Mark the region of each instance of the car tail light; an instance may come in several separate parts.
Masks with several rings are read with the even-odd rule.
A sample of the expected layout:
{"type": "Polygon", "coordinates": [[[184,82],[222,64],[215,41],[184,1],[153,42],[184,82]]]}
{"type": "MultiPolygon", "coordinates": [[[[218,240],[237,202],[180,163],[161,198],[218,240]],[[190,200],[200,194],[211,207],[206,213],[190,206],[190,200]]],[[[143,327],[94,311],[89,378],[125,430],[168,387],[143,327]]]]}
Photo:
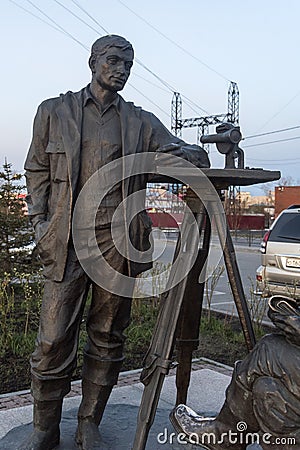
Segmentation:
{"type": "Polygon", "coordinates": [[[256,275],[256,279],[258,282],[262,282],[263,279],[262,275],[256,275]]]}
{"type": "Polygon", "coordinates": [[[266,247],[270,234],[270,230],[268,230],[265,234],[261,243],[261,247],[260,249],[261,253],[265,254],[266,252],[266,247]]]}

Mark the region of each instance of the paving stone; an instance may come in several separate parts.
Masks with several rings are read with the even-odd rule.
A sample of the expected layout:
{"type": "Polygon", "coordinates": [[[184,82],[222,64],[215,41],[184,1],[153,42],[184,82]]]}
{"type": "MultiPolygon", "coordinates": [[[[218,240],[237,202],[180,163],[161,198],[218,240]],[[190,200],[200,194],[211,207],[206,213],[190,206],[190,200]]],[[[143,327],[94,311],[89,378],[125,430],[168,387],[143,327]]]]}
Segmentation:
{"type": "MultiPolygon", "coordinates": [[[[7,394],[3,395],[0,395],[0,412],[4,409],[10,409],[33,404],[33,399],[29,391],[26,392],[22,391],[22,393],[18,394],[15,393],[11,395],[7,394]]],[[[118,385],[118,387],[135,384],[139,382],[141,370],[136,371],[124,372],[120,374],[118,385]]],[[[216,367],[216,369],[214,365],[204,362],[201,361],[193,363],[192,369],[193,371],[205,368],[210,368],[212,367],[219,372],[222,373],[228,374],[228,370],[221,367],[216,367]]],[[[77,381],[72,383],[71,392],[65,398],[70,398],[76,396],[81,395],[81,381],[77,381]]],[[[176,368],[171,369],[168,376],[176,375],[176,368]]]]}
{"type": "MultiPolygon", "coordinates": [[[[100,426],[100,431],[109,450],[131,450],[136,428],[138,410],[143,392],[143,386],[140,382],[132,384],[120,386],[113,391],[100,426]]],[[[179,441],[169,421],[169,414],[174,405],[175,393],[175,376],[170,376],[165,380],[154,422],[150,430],[147,442],[146,450],[203,450],[202,446],[196,446],[189,444],[184,444],[179,441]]],[[[216,414],[223,402],[225,389],[230,380],[229,376],[214,370],[212,366],[206,366],[192,372],[190,392],[188,403],[192,408],[202,412],[216,414]]],[[[28,434],[32,428],[32,424],[21,425],[31,420],[32,406],[0,411],[0,450],[15,450],[19,444],[28,434]],[[3,435],[3,417],[6,421],[6,431],[15,426],[1,439],[3,435]]],[[[65,398],[61,428],[62,432],[62,440],[57,450],[75,450],[74,437],[77,424],[77,411],[81,396],[75,396],[65,398]]],[[[261,450],[259,446],[255,450],[261,450]]]]}

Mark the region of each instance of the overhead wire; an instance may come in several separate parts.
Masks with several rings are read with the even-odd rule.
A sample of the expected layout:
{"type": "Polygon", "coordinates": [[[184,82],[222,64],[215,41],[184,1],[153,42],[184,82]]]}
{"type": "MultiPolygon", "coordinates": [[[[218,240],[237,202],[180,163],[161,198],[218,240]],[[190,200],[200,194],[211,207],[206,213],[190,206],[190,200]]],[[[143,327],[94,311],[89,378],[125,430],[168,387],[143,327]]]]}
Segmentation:
{"type": "MultiPolygon", "coordinates": [[[[13,0],[8,0],[13,4],[57,31],[58,31],[72,39],[86,50],[90,48],[84,44],[66,30],[40,8],[30,0],[25,0],[53,23],[48,22],[41,17],[35,14],[13,0]]],[[[188,54],[195,59],[209,68],[228,81],[230,80],[204,63],[196,57],[167,36],[126,5],[120,0],[118,0],[120,3],[166,39],[188,54]]],[[[166,82],[157,75],[140,61],[136,58],[137,63],[139,64],[166,87],[169,91],[174,92],[176,91],[170,84],[166,82]]],[[[63,4],[58,0],[53,0],[59,5],[95,32],[99,33],[100,32],[63,4]]],[[[79,2],[75,0],[70,0],[108,35],[109,31],[105,28],[91,15],[81,6],[79,2]]],[[[264,133],[247,136],[242,139],[244,140],[295,129],[300,128],[300,126],[295,126],[284,129],[272,131],[264,133]]],[[[292,140],[299,139],[300,137],[291,138],[244,146],[245,148],[292,140]]],[[[297,97],[300,93],[300,91],[285,104],[283,108],[275,114],[263,125],[259,128],[261,129],[275,117],[297,97]]],[[[198,112],[190,105],[193,105],[207,114],[209,113],[187,97],[181,94],[194,112],[198,112]]],[[[165,111],[142,92],[129,83],[132,87],[154,105],[162,112],[167,115],[170,115],[165,111]]],[[[137,74],[134,75],[159,88],[158,86],[151,83],[151,81],[144,78],[137,74]]]]}
{"type": "Polygon", "coordinates": [[[53,19],[40,8],[34,4],[31,0],[25,0],[30,4],[49,20],[53,23],[66,35],[76,42],[85,49],[88,50],[88,47],[85,45],[62,27],[53,19]]]}
{"type": "MultiPolygon", "coordinates": [[[[205,63],[176,42],[170,38],[154,26],[148,21],[127,5],[121,0],[116,0],[133,14],[145,23],[151,28],[178,48],[202,64],[210,70],[211,70],[224,79],[230,82],[230,80],[219,72],[214,69],[205,63]]],[[[248,139],[255,138],[268,135],[282,132],[289,131],[300,128],[300,126],[296,126],[287,128],[249,136],[243,138],[243,140],[248,139]]],[[[300,91],[295,95],[275,114],[266,122],[260,127],[258,131],[263,128],[285,109],[300,93],[300,91]]],[[[256,144],[245,146],[243,147],[251,147],[271,144],[274,143],[289,141],[299,139],[300,137],[300,136],[279,140],[272,141],[256,144]]],[[[201,108],[203,112],[208,112],[201,108]]]]}
{"type": "Polygon", "coordinates": [[[76,18],[87,26],[91,29],[97,33],[99,33],[99,30],[95,28],[79,16],[70,9],[67,7],[62,3],[58,0],[54,0],[54,1],[67,11],[76,18]]]}
{"type": "Polygon", "coordinates": [[[210,115],[210,113],[206,110],[198,105],[183,94],[181,94],[181,96],[186,102],[193,111],[198,114],[198,111],[190,105],[194,105],[199,111],[199,109],[207,115],[210,115]]]}
{"type": "MultiPolygon", "coordinates": [[[[135,61],[142,67],[158,80],[166,87],[171,91],[169,92],[173,92],[176,90],[170,84],[165,81],[143,63],[137,58],[135,58],[135,61]]],[[[100,23],[100,22],[90,15],[86,9],[81,6],[79,2],[75,0],[70,0],[95,23],[104,31],[108,34],[110,34],[109,31],[104,28],[100,23]]]]}
{"type": "MultiPolygon", "coordinates": [[[[137,58],[135,58],[136,62],[153,76],[159,80],[163,85],[169,89],[169,91],[174,92],[174,88],[158,76],[146,66],[137,58]]],[[[93,27],[83,19],[81,18],[71,10],[64,5],[58,0],[53,0],[60,5],[74,16],[83,23],[96,32],[99,33],[99,30],[93,27]]],[[[95,19],[75,0],[71,0],[81,11],[88,15],[88,17],[94,21],[100,28],[108,34],[110,34],[108,30],[107,30],[95,19]]]]}
{"type": "Polygon", "coordinates": [[[49,26],[57,31],[62,33],[67,36],[68,36],[67,32],[62,30],[56,26],[48,22],[41,17],[35,14],[31,11],[27,9],[21,5],[19,5],[16,1],[12,0],[7,0],[9,1],[30,15],[31,15],[49,26]]]}
{"type": "MultiPolygon", "coordinates": [[[[269,162],[270,160],[271,159],[250,158],[252,157],[246,159],[253,160],[261,162],[269,162]]],[[[300,161],[300,158],[288,158],[290,159],[285,159],[285,161],[291,162],[300,161]]],[[[272,162],[270,163],[277,162],[281,162],[284,160],[282,159],[272,159],[272,162]]]]}
{"type": "MultiPolygon", "coordinates": [[[[300,136],[294,136],[294,137],[264,142],[255,144],[247,145],[243,145],[243,148],[247,148],[266,145],[271,144],[279,143],[289,141],[296,140],[300,139],[300,136]]],[[[275,130],[268,132],[250,136],[243,138],[244,139],[256,138],[257,137],[268,135],[276,133],[288,131],[300,128],[300,125],[296,126],[295,126],[277,130],[275,130]]],[[[294,158],[286,159],[286,157],[279,159],[272,159],[272,163],[275,162],[285,162],[300,161],[300,158],[294,158]]],[[[254,161],[265,162],[271,160],[269,159],[261,159],[253,158],[249,157],[251,158],[247,158],[247,160],[254,161]]],[[[211,153],[218,153],[217,150],[212,150],[211,153]]]]}
{"type": "Polygon", "coordinates": [[[279,140],[270,141],[256,144],[254,144],[243,146],[243,148],[247,148],[252,147],[265,145],[270,144],[289,141],[300,139],[300,136],[295,136],[297,137],[293,137],[279,140]]]}
{"type": "MultiPolygon", "coordinates": [[[[248,161],[252,163],[257,163],[255,162],[261,163],[261,161],[264,165],[265,166],[273,166],[271,167],[278,166],[282,166],[282,161],[274,162],[265,162],[260,160],[249,158],[247,158],[247,162],[248,161]]],[[[300,161],[300,159],[298,160],[294,159],[296,160],[289,160],[283,164],[286,166],[287,165],[294,165],[295,163],[300,161]]],[[[267,161],[269,161],[268,159],[267,161]]]]}
{"type": "Polygon", "coordinates": [[[183,47],[175,41],[162,32],[148,21],[127,5],[121,0],[116,0],[132,13],[141,20],[163,37],[182,51],[191,57],[216,74],[225,80],[229,82],[231,81],[231,80],[210,66],[190,52],[183,47]]]}
{"type": "Polygon", "coordinates": [[[276,117],[288,106],[289,106],[289,104],[293,102],[296,97],[300,94],[300,91],[290,99],[283,107],[268,120],[257,130],[257,132],[261,130],[262,129],[276,117]]]}
{"type": "Polygon", "coordinates": [[[162,87],[157,84],[152,82],[148,79],[139,74],[138,75],[135,71],[133,74],[132,72],[132,76],[137,77],[141,79],[151,85],[169,94],[170,92],[170,91],[162,87]]]}
{"type": "Polygon", "coordinates": [[[255,138],[267,135],[278,133],[282,132],[289,131],[300,128],[300,125],[296,126],[295,126],[282,129],[274,130],[272,131],[259,134],[252,135],[244,137],[243,138],[242,140],[248,139],[255,138]]]}
{"type": "Polygon", "coordinates": [[[162,112],[168,116],[169,118],[169,113],[168,113],[165,111],[158,105],[149,98],[137,88],[136,87],[131,85],[132,89],[133,88],[142,95],[154,105],[162,112]]]}
{"type": "MultiPolygon", "coordinates": [[[[49,26],[59,32],[70,38],[80,45],[86,50],[89,51],[89,47],[84,44],[67,31],[61,26],[53,19],[45,13],[37,6],[30,0],[25,0],[29,3],[49,20],[53,23],[51,23],[45,20],[41,17],[35,14],[29,10],[20,5],[13,0],[8,0],[12,3],[27,13],[31,15],[49,26]],[[55,25],[51,24],[54,23],[55,25]]],[[[128,84],[141,95],[145,98],[162,112],[169,117],[169,113],[165,111],[158,105],[154,102],[141,91],[139,90],[129,82],[128,84]]],[[[100,32],[96,29],[97,33],[100,32]]],[[[61,3],[55,0],[59,4],[61,3]]],[[[106,30],[104,31],[109,33],[106,30]]],[[[60,5],[63,6],[65,5],[60,5]]],[[[67,9],[69,8],[64,8],[67,9]]]]}
{"type": "MultiPolygon", "coordinates": [[[[54,1],[79,20],[91,29],[97,33],[99,33],[99,30],[95,28],[63,4],[58,0],[54,0],[54,1]]],[[[83,8],[81,6],[77,1],[73,0],[71,1],[83,12],[91,19],[96,23],[98,27],[99,27],[109,35],[109,31],[107,30],[96,20],[83,8]]],[[[138,92],[154,105],[162,112],[165,114],[170,115],[164,111],[161,107],[154,102],[148,97],[143,93],[134,87],[137,92],[138,92]]],[[[150,69],[143,65],[143,63],[136,58],[136,61],[144,68],[149,71],[150,69]]],[[[134,74],[138,77],[141,78],[146,81],[155,86],[155,85],[148,80],[142,77],[137,74],[134,74]]],[[[165,84],[168,89],[171,87],[167,84],[165,84]]],[[[160,82],[164,81],[159,78],[158,78],[160,82]]],[[[151,72],[152,75],[156,76],[152,71],[151,72]]],[[[129,84],[133,87],[130,83],[129,84]]]]}
{"type": "MultiPolygon", "coordinates": [[[[137,58],[135,58],[136,62],[147,71],[161,83],[173,93],[177,91],[177,89],[176,89],[160,77],[154,72],[145,65],[142,61],[137,58]]],[[[80,3],[76,0],[70,0],[95,23],[103,29],[109,35],[109,31],[104,28],[94,17],[90,15],[86,9],[80,5],[80,3]]],[[[198,109],[199,109],[207,114],[209,114],[208,112],[190,99],[189,98],[182,95],[182,96],[192,104],[198,109]]]]}
{"type": "Polygon", "coordinates": [[[72,2],[73,3],[85,14],[95,23],[107,34],[110,34],[110,32],[105,28],[90,14],[80,5],[80,3],[75,0],[71,0],[72,2]]]}
{"type": "MultiPolygon", "coordinates": [[[[160,83],[164,85],[170,92],[174,92],[176,90],[170,84],[166,82],[158,76],[150,69],[146,66],[136,57],[136,62],[153,76],[160,81],[160,83]]],[[[96,29],[75,13],[63,4],[58,0],[53,0],[58,4],[75,17],[83,23],[94,31],[99,33],[99,29],[96,29]]],[[[75,0],[71,1],[83,12],[88,15],[88,17],[92,19],[102,30],[109,34],[108,30],[107,30],[95,19],[75,0]]],[[[168,114],[165,111],[141,92],[136,89],[142,95],[149,101],[161,110],[164,114],[168,114]]],[[[187,101],[203,111],[207,113],[205,110],[191,100],[187,98],[187,101]]],[[[189,105],[194,112],[198,112],[194,108],[189,105]]],[[[150,84],[152,83],[144,78],[144,80],[149,82],[150,84]]]]}
{"type": "MultiPolygon", "coordinates": [[[[90,49],[84,44],[67,31],[47,14],[30,0],[25,0],[53,23],[46,22],[42,17],[38,16],[13,0],[8,0],[29,14],[45,23],[49,26],[69,37],[82,46],[86,50],[90,49]]],[[[140,61],[136,58],[137,63],[139,64],[166,87],[169,91],[174,92],[175,90],[171,85],[162,79],[140,61]]],[[[72,15],[91,29],[99,34],[99,30],[95,28],[67,7],[58,0],[53,0],[72,15]]],[[[158,30],[147,21],[132,10],[120,0],[118,0],[119,2],[160,34],[182,50],[185,51],[185,49],[169,38],[158,30]]],[[[267,135],[291,130],[300,128],[300,126],[296,126],[283,129],[244,137],[243,140],[254,138],[267,135]]],[[[109,34],[109,31],[105,28],[91,15],[75,0],[71,0],[74,4],[100,27],[104,31],[109,34]]],[[[166,115],[170,115],[141,91],[129,83],[134,89],[166,115]]],[[[298,137],[294,137],[288,139],[272,141],[245,146],[247,148],[292,140],[300,138],[298,137]]],[[[192,105],[201,110],[207,114],[209,113],[187,97],[182,95],[191,109],[195,112],[197,112],[192,105]]],[[[156,85],[149,80],[137,74],[134,75],[158,88],[160,87],[156,85]]],[[[300,91],[284,106],[288,106],[300,93],[300,91]]],[[[220,75],[228,81],[230,81],[227,78],[220,75]]],[[[188,52],[187,52],[191,56],[195,56],[188,52]]],[[[270,119],[270,120],[278,114],[279,112],[270,119]]]]}

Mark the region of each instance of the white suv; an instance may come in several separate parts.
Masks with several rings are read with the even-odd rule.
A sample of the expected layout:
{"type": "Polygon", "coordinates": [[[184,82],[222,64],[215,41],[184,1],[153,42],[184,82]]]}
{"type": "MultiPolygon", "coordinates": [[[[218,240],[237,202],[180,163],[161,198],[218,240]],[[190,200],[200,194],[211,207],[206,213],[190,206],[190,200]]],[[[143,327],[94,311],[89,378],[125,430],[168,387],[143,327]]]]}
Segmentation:
{"type": "Polygon", "coordinates": [[[266,233],[261,244],[262,264],[256,271],[256,283],[257,285],[256,294],[266,297],[277,294],[290,296],[294,298],[300,299],[300,205],[294,205],[281,212],[270,228],[266,233]]]}

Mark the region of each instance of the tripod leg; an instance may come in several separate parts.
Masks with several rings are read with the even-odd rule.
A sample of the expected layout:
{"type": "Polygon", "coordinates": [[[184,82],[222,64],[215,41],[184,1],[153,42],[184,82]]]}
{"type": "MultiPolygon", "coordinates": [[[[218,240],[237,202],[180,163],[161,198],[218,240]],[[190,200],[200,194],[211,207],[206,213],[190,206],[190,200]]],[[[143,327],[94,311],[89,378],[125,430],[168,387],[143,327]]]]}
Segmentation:
{"type": "Polygon", "coordinates": [[[251,351],[255,345],[255,336],[249,311],[245,295],[239,270],[236,258],[236,256],[228,224],[223,222],[224,215],[221,214],[216,203],[212,202],[211,206],[212,208],[216,226],[219,237],[221,243],[224,243],[224,247],[223,252],[225,264],[232,292],[242,328],[248,350],[251,351]]]}
{"type": "MultiPolygon", "coordinates": [[[[144,368],[141,375],[141,380],[145,386],[138,415],[137,426],[132,450],[144,450],[146,445],[148,435],[153,422],[160,394],[165,376],[168,372],[170,365],[170,359],[173,351],[176,332],[185,290],[187,285],[188,277],[186,276],[181,282],[168,291],[161,306],[158,319],[155,327],[152,340],[144,362],[144,368]]],[[[171,284],[176,276],[176,269],[172,270],[174,266],[177,267],[177,271],[181,271],[184,266],[192,262],[198,248],[198,236],[192,230],[190,219],[187,215],[184,219],[182,227],[183,234],[183,239],[185,243],[189,240],[191,244],[191,251],[187,252],[182,252],[178,254],[179,264],[173,265],[171,271],[169,279],[171,284]]],[[[205,209],[201,206],[199,217],[200,223],[202,223],[202,217],[205,209]]],[[[199,222],[197,222],[197,227],[199,226],[199,222]]]]}
{"type": "Polygon", "coordinates": [[[199,331],[202,309],[204,289],[204,282],[199,283],[199,275],[204,270],[208,255],[211,231],[210,222],[206,214],[205,228],[202,247],[199,251],[194,265],[188,276],[187,286],[185,291],[179,325],[178,336],[176,342],[178,366],[176,372],[176,381],[177,393],[176,404],[186,403],[188,389],[190,381],[192,358],[193,351],[197,349],[199,344],[199,331]]]}

